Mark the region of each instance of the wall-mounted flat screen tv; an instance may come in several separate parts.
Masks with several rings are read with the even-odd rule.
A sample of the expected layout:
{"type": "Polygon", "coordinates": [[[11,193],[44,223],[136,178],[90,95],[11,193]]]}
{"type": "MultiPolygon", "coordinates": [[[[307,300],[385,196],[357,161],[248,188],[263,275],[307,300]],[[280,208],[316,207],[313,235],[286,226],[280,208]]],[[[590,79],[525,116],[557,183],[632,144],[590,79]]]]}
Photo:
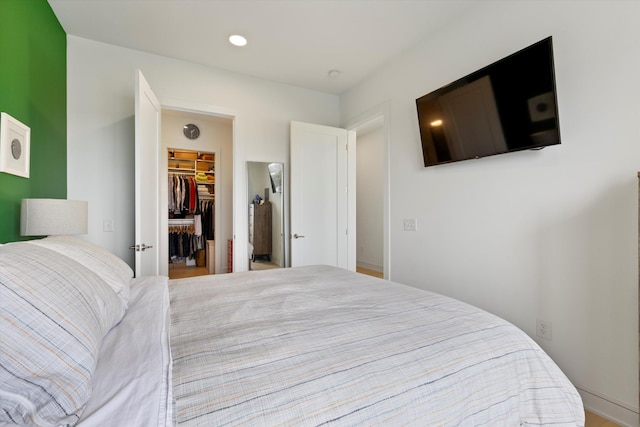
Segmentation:
{"type": "Polygon", "coordinates": [[[425,167],[528,149],[538,149],[552,145],[560,144],[560,139],[553,57],[552,38],[549,37],[421,97],[416,100],[421,140],[425,167]]]}

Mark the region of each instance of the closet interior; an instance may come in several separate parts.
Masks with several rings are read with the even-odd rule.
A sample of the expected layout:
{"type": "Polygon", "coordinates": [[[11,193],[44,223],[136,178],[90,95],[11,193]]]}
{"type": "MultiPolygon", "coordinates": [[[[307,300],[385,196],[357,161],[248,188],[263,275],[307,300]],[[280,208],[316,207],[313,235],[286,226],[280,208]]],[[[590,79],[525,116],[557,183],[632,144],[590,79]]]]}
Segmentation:
{"type": "Polygon", "coordinates": [[[215,153],[168,148],[168,206],[169,278],[175,278],[203,274],[215,274],[215,231],[214,227],[215,203],[215,153]]]}

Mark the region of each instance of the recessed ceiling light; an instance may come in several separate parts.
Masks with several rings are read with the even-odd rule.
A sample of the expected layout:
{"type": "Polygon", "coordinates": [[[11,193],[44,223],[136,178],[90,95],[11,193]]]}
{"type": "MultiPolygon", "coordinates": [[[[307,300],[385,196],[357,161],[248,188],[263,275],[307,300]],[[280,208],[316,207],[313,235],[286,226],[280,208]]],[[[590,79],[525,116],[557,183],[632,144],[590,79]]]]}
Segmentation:
{"type": "Polygon", "coordinates": [[[245,46],[247,43],[247,39],[244,37],[240,35],[235,34],[230,36],[229,37],[229,42],[234,45],[237,46],[245,46]]]}

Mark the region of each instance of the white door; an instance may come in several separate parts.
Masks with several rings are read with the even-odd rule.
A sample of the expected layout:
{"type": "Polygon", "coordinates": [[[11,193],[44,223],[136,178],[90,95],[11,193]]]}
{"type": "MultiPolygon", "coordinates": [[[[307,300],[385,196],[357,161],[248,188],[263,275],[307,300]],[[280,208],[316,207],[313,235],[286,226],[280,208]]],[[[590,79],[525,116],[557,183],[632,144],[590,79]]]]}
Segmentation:
{"type": "Polygon", "coordinates": [[[135,110],[135,243],[132,247],[135,251],[135,273],[136,277],[159,274],[159,211],[159,181],[161,117],[161,105],[141,72],[138,69],[136,77],[135,110]]]}
{"type": "Polygon", "coordinates": [[[292,267],[305,265],[324,264],[355,270],[355,133],[343,129],[298,122],[291,122],[291,263],[292,267]]]}

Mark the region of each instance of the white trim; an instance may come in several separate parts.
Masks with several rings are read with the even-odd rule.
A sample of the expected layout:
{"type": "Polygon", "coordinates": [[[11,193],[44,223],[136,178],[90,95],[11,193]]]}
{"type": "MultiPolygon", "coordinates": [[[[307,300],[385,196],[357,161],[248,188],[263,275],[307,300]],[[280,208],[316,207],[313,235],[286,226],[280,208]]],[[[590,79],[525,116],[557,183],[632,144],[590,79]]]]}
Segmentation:
{"type": "Polygon", "coordinates": [[[640,419],[638,411],[638,407],[633,407],[614,398],[590,391],[587,388],[575,385],[583,401],[584,407],[591,412],[625,427],[635,427],[640,425],[640,419]]]}
{"type": "MultiPolygon", "coordinates": [[[[236,143],[236,136],[237,116],[235,112],[227,108],[203,103],[199,103],[177,98],[160,98],[161,110],[168,110],[220,117],[232,120],[232,163],[233,171],[232,194],[232,228],[233,244],[232,265],[233,271],[244,271],[248,270],[247,260],[242,257],[238,258],[237,254],[241,248],[236,248],[237,239],[235,238],[237,230],[236,210],[239,199],[236,195],[237,178],[236,174],[237,170],[235,162],[238,157],[238,147],[236,143]]],[[[216,272],[228,272],[226,259],[222,259],[223,245],[227,245],[227,240],[215,237],[216,272]]],[[[168,254],[168,238],[167,233],[160,233],[160,250],[168,254]]],[[[216,230],[221,230],[219,204],[215,204],[215,222],[214,226],[216,230]]],[[[218,162],[222,155],[222,148],[216,152],[215,165],[215,171],[222,171],[222,165],[218,162]]],[[[168,229],[168,218],[159,211],[160,221],[160,229],[168,229]]],[[[160,193],[159,206],[166,206],[168,202],[166,192],[161,189],[160,193]]],[[[161,158],[161,169],[166,171],[166,152],[161,158]]],[[[160,262],[167,265],[166,269],[168,273],[168,264],[167,257],[160,256],[160,262]]],[[[223,191],[216,186],[216,196],[222,199],[223,191]]]]}
{"type": "Polygon", "coordinates": [[[382,116],[383,120],[383,132],[384,136],[383,149],[384,175],[383,179],[384,183],[383,192],[383,275],[385,279],[391,280],[391,255],[389,250],[391,241],[389,221],[390,221],[390,123],[390,103],[387,101],[357,116],[347,120],[344,126],[347,130],[355,130],[367,122],[382,116]]]}
{"type": "Polygon", "coordinates": [[[191,102],[187,100],[172,98],[162,98],[160,102],[163,109],[195,113],[209,115],[226,118],[233,119],[237,116],[234,110],[223,107],[203,103],[191,102]]]}

